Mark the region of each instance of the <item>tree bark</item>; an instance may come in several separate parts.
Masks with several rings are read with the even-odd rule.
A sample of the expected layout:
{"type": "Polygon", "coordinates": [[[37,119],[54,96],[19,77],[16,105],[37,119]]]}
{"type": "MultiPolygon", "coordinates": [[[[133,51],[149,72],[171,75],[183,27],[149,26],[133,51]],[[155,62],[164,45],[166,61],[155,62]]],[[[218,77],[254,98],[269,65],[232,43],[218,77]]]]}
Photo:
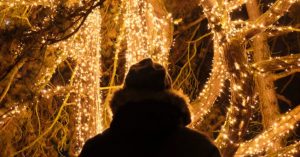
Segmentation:
{"type": "MultiPolygon", "coordinates": [[[[254,75],[255,83],[255,90],[259,95],[259,104],[261,112],[262,118],[263,128],[266,129],[270,127],[273,123],[275,119],[277,119],[280,114],[276,93],[273,80],[269,77],[262,75],[254,75]]],[[[267,37],[264,33],[260,33],[253,38],[253,42],[252,45],[254,50],[253,55],[254,62],[258,62],[269,59],[271,57],[271,53],[269,47],[267,43],[267,37]]],[[[261,12],[257,0],[251,0],[253,1],[248,1],[246,4],[248,15],[251,21],[255,21],[257,19],[261,16],[261,12]]],[[[282,139],[278,139],[280,140],[274,141],[274,147],[275,148],[270,151],[275,151],[280,148],[282,139]]]]}
{"type": "Polygon", "coordinates": [[[253,91],[254,82],[253,77],[249,70],[247,66],[247,58],[245,54],[243,45],[239,41],[241,40],[233,40],[225,45],[224,50],[224,58],[227,69],[230,74],[229,78],[230,82],[231,94],[230,107],[227,114],[226,121],[218,137],[215,142],[219,147],[221,152],[224,157],[232,157],[235,153],[239,146],[239,143],[243,142],[243,138],[247,130],[248,126],[251,116],[251,107],[254,103],[253,96],[254,98],[254,89],[253,91]]]}

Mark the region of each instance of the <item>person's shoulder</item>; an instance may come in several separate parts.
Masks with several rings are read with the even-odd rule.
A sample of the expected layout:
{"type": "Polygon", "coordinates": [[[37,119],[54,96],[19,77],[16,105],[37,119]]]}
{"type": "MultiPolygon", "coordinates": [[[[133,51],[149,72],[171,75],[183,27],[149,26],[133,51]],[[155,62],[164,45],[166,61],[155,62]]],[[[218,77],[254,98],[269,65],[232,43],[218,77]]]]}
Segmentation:
{"type": "Polygon", "coordinates": [[[183,136],[186,136],[186,138],[191,138],[197,140],[204,140],[208,142],[212,142],[211,141],[204,133],[191,129],[186,127],[183,127],[178,129],[178,133],[183,136]]]}
{"type": "Polygon", "coordinates": [[[106,144],[110,141],[111,141],[112,138],[111,131],[112,130],[108,129],[102,132],[103,133],[98,134],[95,136],[91,138],[86,141],[86,144],[96,146],[98,146],[106,144]]]}
{"type": "Polygon", "coordinates": [[[91,138],[86,141],[80,154],[79,157],[89,157],[91,153],[92,154],[96,154],[94,153],[97,152],[99,147],[105,146],[105,144],[109,139],[110,134],[108,130],[104,131],[104,132],[97,135],[91,138]]]}
{"type": "Polygon", "coordinates": [[[220,157],[221,156],[219,150],[214,143],[208,136],[203,133],[189,128],[183,127],[179,129],[178,130],[176,134],[177,138],[180,142],[180,143],[184,143],[191,149],[189,150],[195,149],[195,152],[200,151],[200,154],[210,154],[206,156],[216,157],[220,157]]]}

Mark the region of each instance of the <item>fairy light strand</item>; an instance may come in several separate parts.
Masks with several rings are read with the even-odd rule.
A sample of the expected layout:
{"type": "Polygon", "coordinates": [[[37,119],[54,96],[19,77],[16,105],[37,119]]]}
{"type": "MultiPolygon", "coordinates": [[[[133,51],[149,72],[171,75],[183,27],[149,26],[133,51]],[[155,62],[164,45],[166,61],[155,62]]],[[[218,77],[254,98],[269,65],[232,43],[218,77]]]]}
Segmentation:
{"type": "MultiPolygon", "coordinates": [[[[88,17],[84,24],[81,28],[79,32],[69,39],[58,43],[52,46],[61,50],[65,55],[60,56],[67,56],[75,60],[78,64],[77,69],[75,74],[74,83],[72,86],[57,86],[53,89],[46,89],[41,91],[44,97],[48,98],[52,95],[59,94],[63,94],[67,91],[72,91],[74,99],[73,100],[76,105],[75,109],[76,119],[75,134],[76,132],[75,141],[75,153],[77,154],[81,151],[82,147],[86,140],[103,131],[102,122],[102,112],[100,87],[101,67],[100,61],[101,43],[101,17],[100,10],[94,10],[88,17]]],[[[57,61],[61,61],[59,58],[57,61]]]]}
{"type": "MultiPolygon", "coordinates": [[[[244,3],[248,1],[230,1],[228,4],[227,0],[224,5],[220,2],[210,0],[212,1],[205,1],[203,0],[199,2],[204,8],[204,13],[208,19],[210,27],[215,37],[220,35],[220,38],[213,38],[217,40],[214,44],[223,43],[217,46],[223,47],[235,41],[237,36],[247,36],[252,33],[250,32],[258,29],[261,31],[266,30],[267,26],[269,25],[281,17],[285,11],[283,10],[287,10],[295,0],[286,1],[278,0],[274,5],[270,6],[270,10],[265,13],[261,18],[253,23],[246,22],[241,20],[232,22],[227,12],[237,8],[244,3]],[[267,20],[264,19],[268,16],[267,20]]],[[[230,100],[231,107],[228,110],[226,122],[224,126],[222,127],[220,135],[222,135],[216,141],[219,147],[226,147],[226,145],[234,145],[234,147],[238,147],[239,143],[232,139],[232,133],[237,133],[238,136],[234,135],[234,137],[240,137],[242,132],[238,131],[243,128],[246,122],[244,120],[236,119],[236,116],[245,114],[243,112],[247,113],[248,111],[244,109],[249,108],[248,105],[254,105],[248,102],[254,102],[252,97],[244,92],[245,85],[249,77],[253,72],[249,70],[249,65],[243,65],[240,63],[234,62],[233,65],[228,65],[224,67],[233,69],[229,73],[231,85],[231,92],[235,100],[230,100]],[[246,67],[249,71],[244,71],[246,67]],[[234,71],[241,71],[237,73],[234,71]],[[236,103],[242,103],[240,104],[234,104],[236,103]]],[[[202,99],[207,97],[212,94],[205,91],[211,86],[216,86],[210,84],[213,83],[208,81],[204,87],[204,90],[200,94],[202,99]]],[[[197,104],[201,107],[197,107],[199,112],[195,115],[201,115],[202,117],[208,112],[207,108],[202,109],[203,105],[197,104]]],[[[221,92],[215,91],[214,95],[217,95],[221,92]]],[[[214,78],[212,76],[216,77],[215,75],[211,75],[209,80],[214,78]]],[[[215,49],[215,53],[221,52],[215,49]]],[[[213,68],[218,66],[214,65],[213,64],[213,68]]],[[[214,101],[212,101],[212,104],[206,106],[211,106],[214,101]]],[[[292,31],[292,27],[288,29],[292,31]]],[[[293,31],[298,31],[295,28],[293,31]]],[[[213,69],[212,70],[212,74],[214,74],[213,69]]],[[[253,109],[253,106],[249,107],[253,109]]]]}
{"type": "Polygon", "coordinates": [[[78,65],[78,73],[76,73],[74,84],[74,91],[77,95],[74,101],[77,105],[76,114],[77,125],[76,128],[77,148],[77,153],[80,152],[83,145],[85,141],[98,133],[100,133],[103,129],[101,125],[102,121],[101,112],[102,114],[101,107],[100,84],[100,80],[101,74],[100,67],[101,35],[100,37],[101,25],[101,16],[99,10],[95,10],[94,12],[90,14],[85,23],[82,27],[80,31],[68,42],[68,40],[64,46],[64,51],[69,51],[71,56],[72,54],[79,64],[78,65]]]}
{"type": "Polygon", "coordinates": [[[151,57],[155,61],[161,63],[166,66],[168,58],[168,54],[171,43],[167,38],[168,30],[163,29],[170,25],[171,19],[171,14],[166,15],[162,18],[156,17],[153,6],[145,0],[130,0],[128,1],[122,0],[122,6],[125,11],[124,15],[125,35],[126,42],[127,46],[126,57],[126,70],[131,65],[135,63],[144,58],[151,57]]]}
{"type": "MultiPolygon", "coordinates": [[[[75,93],[76,111],[77,120],[76,125],[76,150],[78,154],[83,144],[86,139],[102,131],[102,127],[100,89],[99,91],[101,74],[100,67],[101,35],[100,37],[101,16],[98,9],[90,15],[81,29],[76,35],[66,41],[61,42],[53,47],[62,49],[65,54],[56,60],[56,65],[60,64],[67,56],[75,59],[79,66],[74,83],[74,87],[69,87],[57,86],[53,89],[44,89],[40,93],[47,98],[57,94],[63,94],[65,91],[70,90],[75,93]]],[[[208,1],[200,0],[201,4],[207,3],[209,7],[204,7],[204,12],[209,20],[209,27],[213,30],[214,38],[214,58],[211,76],[204,87],[198,98],[201,102],[198,104],[195,119],[201,120],[209,111],[211,107],[224,88],[224,81],[230,78],[236,78],[235,74],[227,72],[223,58],[224,48],[222,42],[231,42],[231,39],[240,34],[246,35],[250,32],[257,29],[261,30],[285,32],[299,31],[299,29],[290,27],[278,27],[270,24],[275,20],[278,20],[293,3],[297,2],[297,0],[279,0],[270,6],[270,10],[265,13],[260,20],[251,23],[241,20],[231,21],[229,14],[232,10],[240,8],[248,0],[224,1],[224,4],[208,4],[214,1],[208,1]],[[218,29],[226,30],[227,34],[222,34],[218,29]],[[267,17],[269,19],[264,22],[267,17]],[[219,6],[224,5],[224,8],[219,6]]],[[[123,15],[124,23],[125,28],[118,39],[125,39],[127,48],[126,56],[127,68],[131,65],[144,58],[151,57],[156,61],[166,65],[169,51],[169,42],[167,36],[166,27],[172,19],[169,14],[162,18],[156,16],[153,6],[145,0],[122,0],[121,5],[125,11],[123,15]]],[[[281,117],[279,121],[274,123],[272,127],[261,134],[252,140],[240,144],[236,143],[240,147],[237,154],[243,154],[256,155],[272,148],[272,140],[288,135],[298,125],[296,123],[300,116],[292,111],[281,117]]],[[[55,8],[55,0],[1,0],[0,5],[6,5],[10,7],[14,7],[20,5],[29,5],[36,6],[41,5],[55,8]]],[[[243,86],[248,76],[247,73],[242,71],[240,75],[242,79],[231,86],[231,91],[237,94],[241,101],[241,106],[249,105],[249,96],[243,94],[243,86]]],[[[13,117],[27,109],[23,107],[15,107],[7,114],[1,118],[6,118],[13,117]]],[[[230,116],[230,113],[237,112],[241,112],[241,109],[234,106],[228,109],[229,116],[227,120],[232,125],[236,123],[237,119],[230,116]]],[[[234,143],[224,129],[222,128],[223,136],[223,141],[230,141],[230,143],[234,143]]],[[[298,152],[296,142],[295,147],[281,156],[288,156],[298,152]]],[[[239,71],[242,66],[248,66],[237,63],[232,63],[235,69],[239,71]]],[[[44,78],[49,78],[54,73],[53,68],[49,68],[47,74],[44,78]]],[[[258,68],[259,74],[265,73],[267,70],[263,68],[258,68]]],[[[287,70],[292,67],[282,67],[278,65],[281,69],[287,70]]],[[[45,80],[41,80],[36,85],[44,84],[45,80]]],[[[77,0],[78,4],[82,4],[82,0],[77,0]]],[[[296,66],[300,67],[299,59],[296,66]]],[[[10,21],[4,21],[8,26],[10,21]]],[[[118,42],[117,47],[121,47],[120,42],[118,42]]],[[[239,125],[244,125],[242,120],[239,125]]],[[[0,125],[4,124],[1,119],[0,125]]]]}
{"type": "Polygon", "coordinates": [[[241,144],[236,154],[251,155],[259,154],[259,153],[267,151],[271,149],[273,149],[273,141],[277,141],[276,140],[286,136],[291,133],[291,131],[295,129],[295,127],[298,127],[299,125],[298,123],[300,119],[300,107],[298,107],[293,110],[289,112],[282,116],[279,120],[275,121],[271,127],[264,132],[259,135],[255,138],[241,144]]]}

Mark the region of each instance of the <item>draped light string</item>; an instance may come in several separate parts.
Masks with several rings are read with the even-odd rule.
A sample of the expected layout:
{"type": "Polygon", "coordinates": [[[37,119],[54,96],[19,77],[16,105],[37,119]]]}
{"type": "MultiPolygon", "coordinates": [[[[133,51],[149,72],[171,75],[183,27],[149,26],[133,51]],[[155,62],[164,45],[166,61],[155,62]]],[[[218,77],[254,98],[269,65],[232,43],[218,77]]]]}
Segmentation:
{"type": "MultiPolygon", "coordinates": [[[[54,8],[57,6],[58,2],[58,0],[1,0],[0,2],[0,6],[2,5],[6,5],[10,7],[21,6],[19,5],[34,6],[46,6],[54,8]]],[[[75,4],[80,6],[83,5],[84,2],[88,0],[66,0],[65,3],[66,5],[71,6],[75,4]]]]}
{"type": "Polygon", "coordinates": [[[55,6],[55,3],[57,3],[57,0],[1,0],[0,3],[0,5],[6,5],[10,7],[13,7],[21,5],[34,6],[53,6],[51,7],[55,6]]]}
{"type": "MultiPolygon", "coordinates": [[[[100,10],[96,9],[90,14],[83,25],[77,33],[69,39],[65,40],[52,46],[59,49],[64,53],[75,61],[77,65],[76,70],[73,69],[72,72],[75,72],[74,83],[69,86],[57,86],[52,89],[46,89],[41,92],[44,97],[48,98],[53,95],[58,94],[63,94],[67,91],[71,91],[72,95],[71,103],[75,103],[76,106],[74,110],[75,112],[76,123],[75,134],[75,150],[77,154],[81,151],[82,147],[86,140],[103,131],[102,123],[102,119],[101,112],[102,114],[101,97],[100,88],[101,66],[100,62],[101,40],[101,17],[100,10]]],[[[60,62],[61,58],[56,61],[60,62]]]]}
{"type": "Polygon", "coordinates": [[[76,148],[77,152],[80,152],[83,145],[86,140],[91,137],[102,131],[101,103],[100,90],[100,79],[101,75],[100,62],[101,38],[100,34],[101,28],[101,16],[99,10],[95,10],[94,12],[90,14],[79,32],[70,39],[68,41],[64,41],[63,44],[64,52],[69,52],[71,57],[72,55],[78,64],[78,69],[75,78],[73,89],[76,96],[74,100],[77,105],[76,114],[76,136],[77,146],[76,148]]]}
{"type": "MultiPolygon", "coordinates": [[[[100,62],[101,38],[100,34],[101,22],[100,10],[96,10],[91,13],[79,32],[68,40],[59,43],[53,46],[62,50],[64,54],[55,61],[57,65],[62,62],[67,56],[75,60],[78,64],[75,76],[75,80],[73,86],[57,86],[52,89],[46,89],[41,91],[42,95],[48,98],[54,95],[63,93],[70,90],[74,96],[73,100],[76,105],[76,134],[75,138],[76,144],[76,153],[80,151],[86,139],[102,131],[102,127],[100,89],[100,79],[101,75],[100,66],[100,62]]],[[[170,15],[160,18],[156,16],[152,5],[145,0],[121,0],[121,6],[124,11],[122,17],[124,20],[124,30],[121,31],[119,39],[125,39],[127,48],[126,56],[127,68],[131,65],[144,58],[151,57],[156,61],[165,65],[167,64],[169,45],[167,39],[167,33],[164,28],[171,19],[170,15]]],[[[200,102],[197,107],[196,115],[196,119],[200,118],[200,122],[209,111],[212,105],[223,90],[224,86],[224,82],[231,74],[227,72],[223,59],[223,41],[222,34],[214,31],[214,53],[213,67],[210,76],[198,98],[200,102]]],[[[291,111],[283,116],[280,120],[275,122],[272,127],[256,137],[254,139],[241,144],[236,144],[240,146],[237,152],[237,156],[240,154],[254,156],[272,148],[272,141],[288,135],[295,127],[300,118],[300,115],[291,111]]],[[[210,21],[209,27],[216,30],[220,27],[226,31],[225,38],[229,43],[232,37],[242,34],[250,29],[273,30],[284,32],[300,31],[299,29],[290,27],[278,27],[274,25],[265,26],[267,25],[259,20],[254,23],[240,20],[232,21],[229,16],[223,21],[213,23],[224,16],[221,8],[216,5],[211,10],[203,9],[210,21]]],[[[14,7],[18,5],[31,5],[36,6],[40,5],[54,7],[56,0],[1,0],[0,5],[6,5],[10,7],[14,7]]],[[[10,112],[1,117],[0,126],[5,124],[5,118],[13,117],[26,110],[25,107],[16,106],[10,109],[10,112]]],[[[232,11],[238,8],[248,0],[225,0],[224,3],[226,10],[232,11]]],[[[289,151],[278,156],[291,156],[299,151],[299,141],[297,143],[287,147],[292,147],[289,151]]],[[[234,84],[230,90],[239,93],[243,91],[240,84],[234,84]]],[[[277,6],[281,6],[281,3],[294,3],[298,0],[278,0],[277,6]]],[[[275,14],[282,8],[278,7],[273,7],[272,13],[268,14],[269,18],[273,18],[273,12],[275,14]]],[[[249,97],[241,94],[243,105],[247,105],[249,97]]],[[[239,108],[232,107],[228,109],[228,113],[235,112],[240,112],[239,108]]],[[[227,122],[233,125],[236,121],[235,117],[229,117],[227,122]]],[[[223,134],[223,141],[229,140],[232,143],[227,134],[223,134]]],[[[265,73],[265,68],[258,69],[260,73],[265,73]]],[[[241,65],[237,63],[233,63],[238,70],[241,65]]],[[[53,71],[46,71],[49,76],[53,74],[53,71]]],[[[116,47],[121,47],[121,42],[117,42],[116,47]]],[[[282,14],[274,16],[277,20],[282,14]]],[[[9,24],[10,20],[6,20],[4,24],[9,24]]],[[[77,0],[78,4],[82,4],[83,1],[77,0]]],[[[206,3],[206,0],[201,0],[201,3],[206,3]]],[[[226,133],[223,127],[221,132],[226,133]]],[[[41,80],[42,85],[45,80],[41,80]]],[[[246,75],[242,78],[247,79],[246,75]]],[[[240,83],[244,83],[242,79],[240,83]]],[[[120,51],[120,48],[115,51],[120,51]]]]}
{"type": "Polygon", "coordinates": [[[160,63],[166,66],[168,58],[170,45],[167,37],[168,30],[164,29],[165,27],[169,25],[168,21],[171,21],[171,15],[169,14],[161,18],[157,17],[155,14],[153,6],[146,0],[122,0],[122,7],[124,11],[123,19],[124,23],[125,38],[127,46],[126,57],[126,70],[133,64],[137,62],[142,59],[150,57],[155,61],[160,63]]]}

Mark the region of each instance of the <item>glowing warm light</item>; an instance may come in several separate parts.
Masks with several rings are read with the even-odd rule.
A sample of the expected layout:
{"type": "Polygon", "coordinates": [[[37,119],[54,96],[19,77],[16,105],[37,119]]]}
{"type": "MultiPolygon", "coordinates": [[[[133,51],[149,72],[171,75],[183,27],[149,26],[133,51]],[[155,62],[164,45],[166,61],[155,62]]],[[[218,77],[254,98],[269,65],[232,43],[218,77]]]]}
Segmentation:
{"type": "MultiPolygon", "coordinates": [[[[101,114],[100,80],[101,74],[100,67],[101,35],[100,37],[101,25],[101,16],[99,10],[95,10],[94,12],[90,14],[85,23],[82,27],[80,31],[70,39],[59,44],[59,46],[63,47],[63,52],[68,53],[68,56],[76,60],[77,64],[77,71],[74,78],[74,84],[71,90],[75,93],[76,113],[76,118],[77,122],[76,127],[77,153],[81,151],[82,146],[87,139],[101,132],[103,128],[101,125],[102,121],[101,114]]],[[[54,89],[59,91],[62,87],[58,87],[54,89]]]]}
{"type": "Polygon", "coordinates": [[[54,7],[56,4],[57,3],[56,0],[1,0],[0,3],[0,5],[8,5],[9,7],[13,7],[21,5],[34,6],[49,6],[54,7]]]}
{"type": "MultiPolygon", "coordinates": [[[[65,41],[55,44],[53,47],[60,49],[64,53],[63,57],[69,56],[76,61],[76,66],[73,70],[74,80],[72,85],[68,86],[56,86],[56,88],[42,90],[41,92],[44,97],[48,98],[53,95],[58,94],[63,94],[70,90],[74,99],[72,100],[76,105],[75,110],[76,116],[76,128],[75,132],[76,134],[75,138],[76,144],[75,148],[76,154],[80,152],[82,147],[86,140],[94,136],[99,133],[103,131],[102,123],[102,119],[101,114],[102,114],[100,86],[101,68],[100,62],[101,40],[101,16],[99,10],[95,10],[94,12],[90,14],[82,27],[79,32],[69,39],[65,41]]],[[[64,59],[58,59],[57,62],[62,62],[60,61],[64,59]]]]}
{"type": "Polygon", "coordinates": [[[228,76],[225,66],[222,59],[223,57],[223,48],[216,42],[214,42],[214,47],[215,51],[213,60],[212,71],[209,79],[206,83],[203,89],[200,93],[196,101],[199,101],[194,108],[195,111],[193,119],[196,124],[193,124],[193,126],[199,124],[203,119],[205,115],[209,113],[211,106],[216,100],[219,95],[223,92],[224,84],[224,83],[228,76]]]}
{"type": "Polygon", "coordinates": [[[4,127],[3,126],[6,122],[7,121],[11,118],[12,118],[18,115],[23,112],[26,112],[26,108],[27,110],[26,106],[20,106],[16,104],[15,106],[10,108],[7,113],[6,113],[2,115],[1,115],[0,119],[1,117],[0,121],[1,119],[0,123],[0,127],[4,127]]]}
{"type": "Polygon", "coordinates": [[[167,64],[170,46],[170,42],[167,37],[168,33],[165,28],[170,24],[171,20],[171,14],[167,15],[162,18],[156,17],[153,6],[145,0],[122,0],[122,4],[121,6],[124,10],[124,27],[126,43],[127,44],[126,57],[127,64],[126,65],[127,69],[131,65],[135,63],[144,58],[151,57],[155,61],[165,65],[167,64]]]}
{"type": "MultiPolygon", "coordinates": [[[[263,152],[267,151],[272,150],[275,148],[273,146],[274,142],[272,142],[287,136],[295,127],[296,125],[298,128],[298,122],[300,118],[300,111],[299,113],[300,108],[298,106],[297,108],[282,116],[281,118],[274,122],[272,126],[264,132],[259,135],[255,138],[246,142],[242,143],[236,153],[237,156],[242,154],[244,155],[248,155],[252,156],[254,155],[258,155],[263,152]]],[[[296,149],[292,149],[290,150],[294,153],[300,150],[296,149]]],[[[299,147],[299,143],[297,147],[295,144],[295,148],[299,147]]]]}
{"type": "MultiPolygon", "coordinates": [[[[249,67],[246,62],[237,62],[233,60],[235,62],[228,62],[228,60],[221,60],[226,58],[226,53],[229,54],[235,49],[229,49],[237,42],[243,43],[245,39],[253,36],[254,32],[261,32],[269,30],[275,30],[279,32],[287,32],[300,31],[296,28],[286,27],[279,27],[272,25],[275,22],[286,12],[291,5],[297,1],[293,0],[286,1],[282,0],[277,0],[274,4],[270,5],[270,9],[259,18],[253,22],[249,22],[241,20],[232,21],[230,18],[230,13],[235,9],[241,8],[240,6],[248,2],[247,0],[227,1],[220,2],[218,1],[209,1],[201,0],[199,5],[202,5],[204,13],[209,21],[208,27],[209,26],[214,36],[214,58],[212,71],[209,79],[206,83],[198,98],[198,102],[195,105],[196,114],[194,120],[194,125],[198,125],[203,119],[222,91],[224,81],[228,79],[230,82],[230,91],[231,93],[230,106],[227,113],[226,121],[221,130],[219,136],[215,141],[218,147],[222,149],[228,147],[230,148],[239,147],[242,134],[242,130],[244,130],[246,121],[250,120],[245,117],[252,107],[252,109],[256,107],[255,95],[251,90],[247,89],[247,83],[251,83],[252,74],[254,73],[249,67]],[[220,73],[224,77],[220,78],[220,73]]],[[[277,135],[278,139],[289,133],[295,126],[295,122],[285,121],[282,125],[281,129],[274,129],[271,131],[273,136],[266,136],[263,134],[256,139],[263,138],[257,143],[250,142],[244,147],[240,147],[246,149],[238,155],[257,155],[257,153],[271,149],[273,137],[277,135]]],[[[292,63],[287,64],[289,69],[297,64],[294,57],[292,63]]],[[[257,68],[260,73],[269,72],[271,71],[261,68],[257,68]]],[[[283,77],[295,72],[299,70],[294,70],[292,71],[287,71],[283,77]]],[[[234,53],[243,53],[241,50],[234,53]]],[[[280,69],[285,66],[279,66],[280,69]]],[[[294,154],[296,150],[292,149],[294,154]]],[[[238,60],[242,59],[241,55],[238,60]]]]}
{"type": "MultiPolygon", "coordinates": [[[[210,111],[213,105],[224,89],[226,80],[230,81],[230,89],[231,97],[225,123],[221,129],[218,137],[215,141],[220,150],[232,144],[237,150],[236,155],[258,156],[269,151],[279,151],[278,156],[292,156],[299,153],[299,140],[285,149],[279,148],[272,150],[274,146],[273,142],[282,139],[291,133],[298,125],[300,118],[300,107],[296,108],[277,119],[270,128],[265,129],[261,134],[249,141],[242,141],[243,130],[251,117],[245,117],[252,109],[256,108],[259,102],[254,101],[258,94],[247,88],[247,83],[251,83],[253,75],[259,75],[264,76],[271,72],[278,72],[272,75],[273,81],[300,71],[300,55],[291,55],[287,57],[275,57],[265,61],[251,65],[249,56],[239,56],[243,61],[238,60],[228,61],[229,48],[235,41],[242,43],[260,32],[265,32],[268,37],[284,32],[300,32],[300,29],[287,26],[277,26],[273,24],[298,0],[278,0],[269,6],[270,8],[258,19],[254,21],[232,20],[230,15],[234,9],[241,9],[243,4],[251,1],[247,0],[226,0],[222,1],[206,0],[200,0],[204,14],[208,18],[208,23],[214,42],[214,54],[212,68],[209,78],[195,102],[194,109],[193,126],[199,125],[210,111]]],[[[104,129],[102,125],[102,105],[100,89],[100,78],[102,74],[100,69],[101,33],[101,15],[97,7],[88,17],[78,33],[66,40],[47,47],[62,52],[53,60],[53,64],[45,65],[41,68],[44,73],[38,74],[33,90],[40,94],[44,99],[49,99],[55,96],[65,96],[59,112],[60,114],[67,105],[75,111],[75,132],[73,149],[75,150],[75,155],[79,153],[85,141],[89,138],[99,133],[104,129]],[[70,84],[65,86],[61,85],[47,85],[59,65],[68,59],[69,57],[73,62],[72,77],[68,80],[70,84]]],[[[122,19],[122,25],[115,44],[115,64],[117,64],[118,54],[126,47],[126,65],[125,72],[133,64],[144,58],[150,57],[155,61],[167,66],[169,51],[172,42],[169,31],[172,21],[170,13],[160,17],[149,0],[120,0],[119,14],[115,17],[116,21],[122,19]]],[[[7,28],[15,21],[6,14],[14,7],[25,6],[25,10],[35,6],[46,6],[54,10],[57,6],[57,0],[0,0],[0,6],[5,6],[9,9],[0,10],[2,14],[6,16],[1,24],[0,29],[7,28]]],[[[0,117],[0,127],[5,125],[7,121],[23,112],[27,112],[28,106],[17,104],[0,117]]],[[[55,126],[55,120],[45,133],[40,133],[35,141],[15,153],[17,154],[33,146],[55,126]]],[[[68,0],[68,6],[75,4],[80,6],[84,4],[85,0],[68,0]]],[[[24,25],[31,26],[24,16],[17,17],[26,21],[24,25]]],[[[5,98],[1,95],[0,102],[5,98]]],[[[46,44],[46,38],[41,42],[46,44]]],[[[59,116],[58,113],[56,118],[58,122],[59,116]]],[[[18,50],[15,55],[20,55],[18,50]]]]}

